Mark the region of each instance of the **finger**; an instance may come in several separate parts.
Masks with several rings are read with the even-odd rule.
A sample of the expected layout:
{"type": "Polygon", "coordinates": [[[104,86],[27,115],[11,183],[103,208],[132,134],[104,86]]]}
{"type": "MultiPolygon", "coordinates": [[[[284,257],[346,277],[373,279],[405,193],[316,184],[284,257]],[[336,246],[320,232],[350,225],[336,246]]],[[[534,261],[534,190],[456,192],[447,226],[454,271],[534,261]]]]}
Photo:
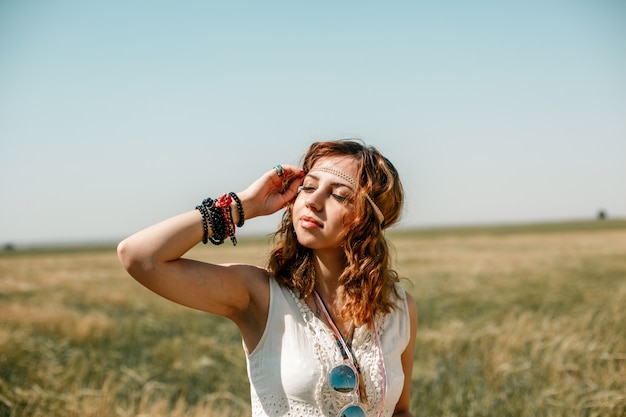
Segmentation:
{"type": "Polygon", "coordinates": [[[280,166],[282,166],[284,174],[287,176],[300,176],[304,175],[304,172],[302,168],[294,165],[288,164],[284,164],[280,166]]]}
{"type": "Polygon", "coordinates": [[[287,183],[284,189],[281,193],[283,199],[283,207],[290,203],[294,202],[298,195],[299,189],[303,182],[303,177],[296,177],[287,183]]]}
{"type": "Polygon", "coordinates": [[[303,184],[303,180],[300,176],[295,178],[291,179],[285,188],[284,192],[283,193],[289,200],[293,199],[298,193],[299,186],[303,184]]]}
{"type": "MultiPolygon", "coordinates": [[[[295,178],[300,178],[304,176],[304,171],[300,167],[293,165],[289,164],[280,165],[280,171],[283,175],[280,175],[282,181],[287,182],[285,181],[290,181],[295,178]]],[[[279,171],[276,171],[277,176],[279,171]]]]}
{"type": "Polygon", "coordinates": [[[272,172],[269,173],[271,182],[273,187],[277,188],[280,194],[284,194],[287,190],[294,179],[301,178],[304,174],[303,170],[296,166],[288,164],[283,165],[276,165],[273,170],[273,174],[272,172]]]}

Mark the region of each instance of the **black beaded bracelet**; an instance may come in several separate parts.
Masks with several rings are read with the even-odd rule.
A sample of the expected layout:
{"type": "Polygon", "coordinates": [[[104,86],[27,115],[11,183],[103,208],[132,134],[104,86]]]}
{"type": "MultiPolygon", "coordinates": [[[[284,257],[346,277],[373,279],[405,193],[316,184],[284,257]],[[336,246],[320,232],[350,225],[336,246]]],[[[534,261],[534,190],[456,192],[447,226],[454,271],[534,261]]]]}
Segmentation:
{"type": "Polygon", "coordinates": [[[232,210],[230,206],[225,209],[226,210],[227,218],[227,234],[230,238],[233,245],[234,246],[238,245],[237,244],[237,240],[235,236],[235,225],[233,221],[232,214],[232,210]]]}
{"type": "Polygon", "coordinates": [[[229,194],[236,203],[237,208],[239,216],[239,220],[237,224],[236,225],[237,227],[241,227],[244,225],[245,219],[243,207],[241,202],[238,196],[233,192],[229,192],[229,194]]]}
{"type": "Polygon", "coordinates": [[[244,222],[244,213],[242,204],[236,194],[231,192],[220,197],[216,200],[209,198],[204,199],[201,205],[195,207],[201,212],[203,224],[203,238],[202,242],[205,244],[209,241],[215,245],[222,245],[228,236],[234,245],[238,244],[235,235],[235,226],[241,227],[244,222]],[[233,222],[232,209],[230,204],[231,198],[235,200],[240,218],[236,226],[233,222]],[[209,226],[211,230],[211,236],[209,236],[209,226]]]}
{"type": "Polygon", "coordinates": [[[223,243],[226,237],[226,222],[221,209],[214,207],[215,201],[209,197],[203,200],[201,205],[196,206],[196,209],[199,210],[202,215],[203,225],[203,244],[207,244],[210,240],[214,245],[219,245],[223,243]],[[209,236],[209,227],[211,228],[212,236],[209,236]]]}
{"type": "Polygon", "coordinates": [[[196,206],[196,209],[199,210],[202,216],[203,224],[203,237],[202,241],[204,245],[207,243],[209,238],[208,233],[209,224],[211,220],[210,214],[206,206],[203,201],[203,204],[196,206]]]}
{"type": "Polygon", "coordinates": [[[208,239],[215,245],[219,245],[223,244],[225,240],[227,235],[226,220],[224,217],[222,209],[214,206],[209,207],[211,225],[213,232],[212,236],[208,239]]]}

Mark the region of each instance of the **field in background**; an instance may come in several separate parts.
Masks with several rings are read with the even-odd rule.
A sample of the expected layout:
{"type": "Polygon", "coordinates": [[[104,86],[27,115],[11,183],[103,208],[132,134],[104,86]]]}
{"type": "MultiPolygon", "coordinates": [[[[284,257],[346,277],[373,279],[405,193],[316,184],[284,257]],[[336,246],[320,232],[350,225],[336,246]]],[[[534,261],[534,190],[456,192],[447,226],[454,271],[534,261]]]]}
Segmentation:
{"type": "MultiPolygon", "coordinates": [[[[420,319],[413,377],[412,410],[416,416],[625,416],[626,407],[626,222],[616,220],[600,222],[450,229],[391,233],[397,268],[418,305],[420,319]]],[[[96,250],[0,251],[0,417],[183,416],[249,416],[249,398],[244,357],[236,327],[226,320],[184,308],[156,296],[128,277],[119,265],[113,248],[96,250]]],[[[236,261],[262,264],[269,247],[264,240],[242,240],[238,246],[199,246],[188,255],[210,261],[236,261]]]]}

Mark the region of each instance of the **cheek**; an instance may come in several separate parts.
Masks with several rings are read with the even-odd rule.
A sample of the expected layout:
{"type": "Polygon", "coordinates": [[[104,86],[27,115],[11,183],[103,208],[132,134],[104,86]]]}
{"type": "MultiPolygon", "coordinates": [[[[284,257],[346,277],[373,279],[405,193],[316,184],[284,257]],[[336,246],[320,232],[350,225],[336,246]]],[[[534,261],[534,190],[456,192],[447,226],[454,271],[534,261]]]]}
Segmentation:
{"type": "Polygon", "coordinates": [[[345,227],[350,227],[353,223],[355,218],[355,214],[353,210],[349,208],[343,209],[343,213],[341,217],[342,221],[342,225],[345,227]]]}
{"type": "Polygon", "coordinates": [[[299,193],[293,201],[292,206],[292,213],[303,208],[305,205],[306,197],[302,194],[304,193],[299,193]]]}

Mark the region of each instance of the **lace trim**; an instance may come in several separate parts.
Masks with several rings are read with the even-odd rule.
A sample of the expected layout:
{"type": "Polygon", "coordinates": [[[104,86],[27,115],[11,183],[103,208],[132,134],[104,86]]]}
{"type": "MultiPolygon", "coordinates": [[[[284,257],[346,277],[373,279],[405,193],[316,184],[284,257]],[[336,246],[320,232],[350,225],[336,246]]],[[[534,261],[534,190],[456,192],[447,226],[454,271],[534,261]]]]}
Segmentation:
{"type": "MultiPolygon", "coordinates": [[[[343,359],[337,345],[331,329],[311,311],[309,307],[293,292],[289,288],[289,292],[295,301],[310,332],[313,341],[316,358],[321,367],[322,377],[315,387],[315,400],[322,407],[321,412],[326,415],[336,416],[342,408],[351,403],[356,402],[356,396],[352,394],[342,394],[332,390],[328,382],[329,371],[338,364],[342,363],[343,359]]],[[[362,404],[368,415],[378,415],[382,399],[382,377],[379,365],[380,353],[370,326],[364,325],[354,330],[352,346],[353,352],[363,371],[365,386],[369,404],[362,404]]],[[[382,337],[387,315],[377,314],[375,318],[378,335],[382,337]]]]}
{"type": "Polygon", "coordinates": [[[321,410],[313,405],[304,402],[291,399],[281,396],[268,394],[260,397],[252,397],[251,405],[252,417],[282,417],[286,416],[293,417],[297,417],[324,416],[321,410]]]}

